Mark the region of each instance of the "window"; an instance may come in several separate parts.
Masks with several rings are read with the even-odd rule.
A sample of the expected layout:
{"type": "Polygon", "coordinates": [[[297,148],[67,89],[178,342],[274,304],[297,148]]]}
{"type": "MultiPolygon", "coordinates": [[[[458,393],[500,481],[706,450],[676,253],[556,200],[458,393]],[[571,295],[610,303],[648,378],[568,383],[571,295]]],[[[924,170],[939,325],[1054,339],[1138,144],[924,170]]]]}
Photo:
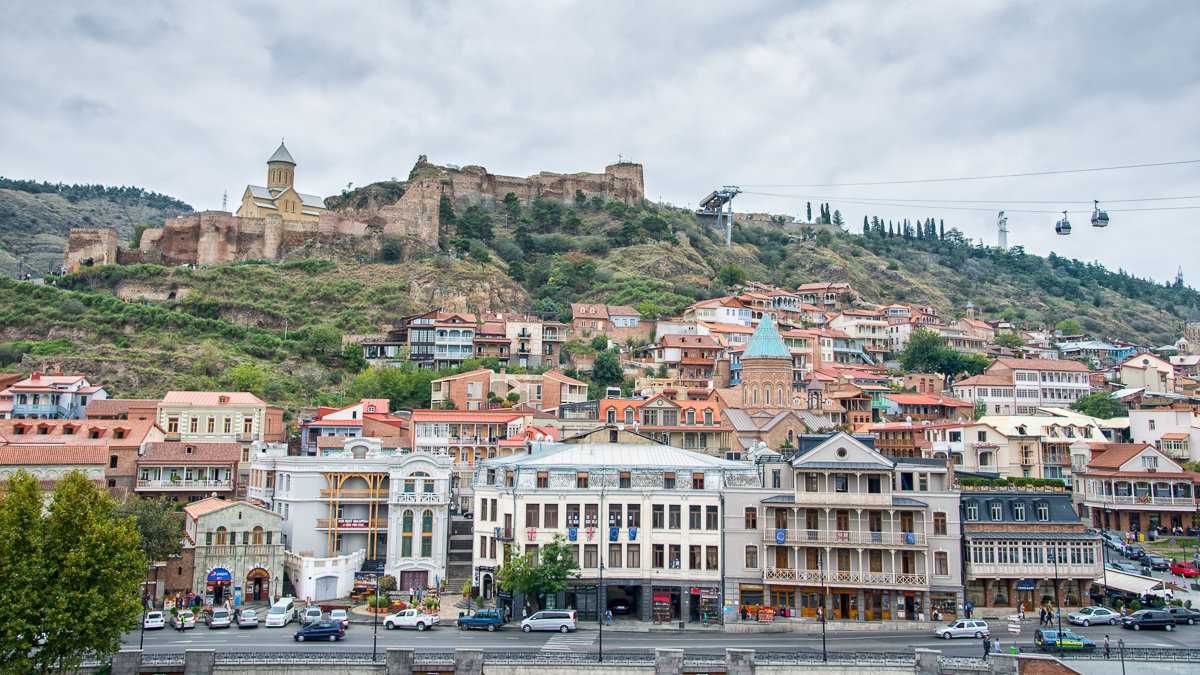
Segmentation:
{"type": "Polygon", "coordinates": [[[719,530],[719,522],[718,507],[714,505],[708,505],[705,510],[705,529],[710,530],[719,530]]]}
{"type": "Polygon", "coordinates": [[[492,468],[488,468],[486,475],[486,485],[495,485],[496,473],[496,469],[492,468]]]}
{"type": "Polygon", "coordinates": [[[966,519],[969,521],[978,521],[978,503],[973,501],[967,502],[965,507],[966,519]]]}
{"type": "Polygon", "coordinates": [[[744,528],[748,530],[757,530],[757,507],[746,507],[744,517],[744,528]]]}
{"type": "Polygon", "coordinates": [[[934,535],[947,535],[947,520],[945,512],[935,512],[933,515],[934,535]]]}
{"type": "Polygon", "coordinates": [[[772,488],[781,488],[781,474],[780,470],[776,469],[772,471],[772,488]]]}
{"type": "Polygon", "coordinates": [[[707,570],[715,570],[719,569],[719,555],[717,546],[705,546],[705,565],[707,570]]]}
{"type": "Polygon", "coordinates": [[[681,529],[681,505],[670,505],[668,511],[669,515],[668,524],[669,529],[681,529]]]}
{"type": "Polygon", "coordinates": [[[1148,421],[1148,426],[1149,430],[1155,430],[1156,426],[1156,421],[1152,419],[1148,421]]]}
{"type": "Polygon", "coordinates": [[[651,527],[654,529],[662,529],[665,527],[664,520],[664,506],[660,504],[654,504],[652,507],[652,523],[651,527]]]}
{"type": "Polygon", "coordinates": [[[584,527],[594,527],[598,525],[599,515],[599,509],[598,504],[584,504],[584,527]]]}
{"type": "Polygon", "coordinates": [[[1142,456],[1142,467],[1145,469],[1157,469],[1158,465],[1157,456],[1142,456]]]}
{"type": "Polygon", "coordinates": [[[540,505],[527,503],[526,506],[526,516],[525,521],[526,527],[535,528],[539,527],[540,505]]]}
{"type": "Polygon", "coordinates": [[[676,484],[675,473],[671,472],[666,472],[663,476],[663,489],[675,489],[676,484]]]}
{"type": "Polygon", "coordinates": [[[167,421],[167,434],[177,434],[179,431],[179,417],[169,417],[167,421]]]}
{"type": "Polygon", "coordinates": [[[666,567],[665,554],[665,546],[662,544],[654,544],[652,548],[652,567],[658,569],[666,567]]]}
{"type": "Polygon", "coordinates": [[[949,575],[948,556],[946,552],[939,551],[935,553],[934,575],[945,576],[949,575]]]}
{"type": "Polygon", "coordinates": [[[578,527],[580,523],[580,508],[578,504],[566,504],[566,523],[567,527],[578,527]]]}
{"type": "Polygon", "coordinates": [[[211,434],[215,432],[215,417],[211,416],[207,418],[207,423],[206,427],[207,433],[211,434]]]}
{"type": "Polygon", "coordinates": [[[697,490],[703,490],[705,487],[705,475],[702,473],[694,473],[692,477],[692,489],[697,490]]]}
{"type": "Polygon", "coordinates": [[[615,543],[609,543],[608,564],[609,568],[620,568],[622,565],[622,557],[621,544],[615,543]]]}
{"type": "Polygon", "coordinates": [[[112,455],[109,459],[109,468],[118,468],[118,455],[112,455]]]}
{"type": "Polygon", "coordinates": [[[619,488],[631,488],[631,476],[630,472],[620,472],[619,477],[619,488]]]}
{"type": "Polygon", "coordinates": [[[848,492],[848,478],[847,474],[835,474],[835,492],[844,493],[848,492]]]}
{"type": "Polygon", "coordinates": [[[626,509],[627,521],[627,527],[640,527],[640,504],[629,504],[626,509]]]}
{"type": "Polygon", "coordinates": [[[548,529],[556,529],[558,526],[558,504],[551,503],[544,506],[544,511],[543,526],[548,529]]]}
{"type": "Polygon", "coordinates": [[[488,515],[488,499],[481,499],[480,501],[479,516],[481,521],[485,521],[489,520],[488,515]]]}
{"type": "Polygon", "coordinates": [[[598,568],[598,546],[594,544],[586,544],[584,547],[584,555],[582,567],[586,568],[598,568]]]}
{"type": "Polygon", "coordinates": [[[920,473],[918,479],[918,491],[928,491],[928,474],[924,473],[920,473]]]}
{"type": "Polygon", "coordinates": [[[880,476],[874,475],[872,476],[868,476],[868,493],[875,494],[882,494],[882,480],[880,476]]]}
{"type": "Polygon", "coordinates": [[[424,510],[422,518],[422,529],[421,556],[427,558],[433,555],[432,545],[433,527],[433,514],[432,510],[424,510]]]}
{"type": "Polygon", "coordinates": [[[609,504],[608,521],[608,525],[611,527],[621,527],[623,519],[622,517],[623,507],[619,504],[609,504]]]}
{"type": "Polygon", "coordinates": [[[588,472],[577,472],[577,488],[581,489],[585,489],[589,487],[588,472]]]}
{"type": "Polygon", "coordinates": [[[548,472],[542,471],[538,471],[536,478],[536,488],[548,488],[548,472]]]}
{"type": "Polygon", "coordinates": [[[1037,519],[1042,522],[1049,521],[1049,512],[1048,503],[1044,502],[1040,502],[1036,504],[1037,519]]]}
{"type": "Polygon", "coordinates": [[[642,567],[642,563],[640,553],[640,545],[636,544],[628,544],[626,547],[626,567],[637,569],[642,567]]]}
{"type": "Polygon", "coordinates": [[[805,484],[805,492],[818,492],[818,478],[816,473],[806,473],[804,478],[805,484]]]}
{"type": "Polygon", "coordinates": [[[836,550],[837,570],[841,572],[846,572],[850,570],[850,554],[849,550],[843,549],[836,550]]]}
{"type": "Polygon", "coordinates": [[[505,487],[514,487],[514,471],[510,470],[505,472],[505,487]]]}
{"type": "Polygon", "coordinates": [[[703,569],[703,547],[701,546],[691,545],[693,546],[689,546],[689,564],[688,569],[696,570],[703,569]]]}
{"type": "Polygon", "coordinates": [[[987,441],[987,434],[985,430],[981,430],[977,432],[977,441],[982,443],[987,441]]]}
{"type": "Polygon", "coordinates": [[[405,510],[402,515],[401,557],[412,557],[412,541],[414,522],[414,514],[412,510],[405,510]]]}
{"type": "Polygon", "coordinates": [[[1013,517],[1015,521],[1021,522],[1025,521],[1025,503],[1017,501],[1013,503],[1013,517]]]}
{"type": "Polygon", "coordinates": [[[999,501],[994,501],[989,504],[990,518],[993,521],[1001,521],[1003,518],[1002,510],[1002,505],[999,501]]]}
{"type": "Polygon", "coordinates": [[[697,530],[701,528],[701,521],[702,507],[699,505],[689,505],[689,529],[697,530]]]}
{"type": "Polygon", "coordinates": [[[199,419],[196,417],[192,417],[189,422],[189,427],[190,433],[198,433],[198,425],[199,419]]]}

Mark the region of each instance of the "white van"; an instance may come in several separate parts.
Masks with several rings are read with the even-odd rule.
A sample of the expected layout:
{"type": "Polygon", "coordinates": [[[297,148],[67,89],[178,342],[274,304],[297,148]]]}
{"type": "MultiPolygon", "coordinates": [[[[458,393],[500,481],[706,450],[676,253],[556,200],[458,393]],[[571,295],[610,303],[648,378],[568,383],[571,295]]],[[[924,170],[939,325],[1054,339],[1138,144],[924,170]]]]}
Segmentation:
{"type": "Polygon", "coordinates": [[[524,632],[529,632],[533,630],[550,630],[564,633],[576,630],[575,610],[543,610],[521,621],[521,627],[524,632]]]}
{"type": "Polygon", "coordinates": [[[283,627],[297,618],[295,604],[293,598],[282,598],[272,605],[267,614],[265,625],[268,627],[283,627]]]}

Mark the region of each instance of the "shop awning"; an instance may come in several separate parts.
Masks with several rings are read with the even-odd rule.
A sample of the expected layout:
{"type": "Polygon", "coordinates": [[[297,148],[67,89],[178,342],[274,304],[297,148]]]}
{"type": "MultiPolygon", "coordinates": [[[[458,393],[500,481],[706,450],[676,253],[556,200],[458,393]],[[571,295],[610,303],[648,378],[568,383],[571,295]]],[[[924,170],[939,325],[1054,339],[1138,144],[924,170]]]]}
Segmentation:
{"type": "Polygon", "coordinates": [[[1095,583],[1113,590],[1117,590],[1141,596],[1153,591],[1162,589],[1161,581],[1150,577],[1117,571],[1109,569],[1106,574],[1096,579],[1095,583]]]}
{"type": "Polygon", "coordinates": [[[1037,589],[1037,580],[1033,579],[1022,579],[1017,582],[1015,590],[1020,591],[1033,591],[1037,589]]]}

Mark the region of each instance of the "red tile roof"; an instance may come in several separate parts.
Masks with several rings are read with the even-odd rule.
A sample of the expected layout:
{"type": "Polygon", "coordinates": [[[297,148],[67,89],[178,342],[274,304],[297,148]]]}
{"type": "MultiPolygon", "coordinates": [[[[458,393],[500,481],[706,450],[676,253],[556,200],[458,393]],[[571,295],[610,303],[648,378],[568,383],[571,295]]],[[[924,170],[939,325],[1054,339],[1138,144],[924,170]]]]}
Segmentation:
{"type": "Polygon", "coordinates": [[[1009,378],[1004,376],[988,375],[977,375],[954,383],[951,387],[968,386],[1012,386],[1014,382],[1009,378]]]}
{"type": "Polygon", "coordinates": [[[1098,452],[1097,444],[1090,444],[1094,453],[1092,458],[1087,465],[1089,469],[1105,469],[1116,470],[1139,453],[1152,446],[1148,444],[1139,444],[1109,443],[1104,445],[1103,450],[1098,452]]]}
{"type": "Polygon", "coordinates": [[[157,407],[158,399],[94,399],[87,404],[85,415],[108,416],[127,414],[131,408],[148,408],[153,409],[157,407]]]}
{"type": "Polygon", "coordinates": [[[183,508],[183,511],[194,520],[201,515],[215,511],[238,503],[239,502],[212,497],[201,500],[189,504],[183,508]]]}
{"type": "Polygon", "coordinates": [[[228,401],[224,405],[265,405],[265,402],[252,394],[247,392],[188,391],[170,391],[162,399],[162,404],[180,404],[200,406],[210,406],[223,405],[219,401],[220,397],[228,397],[228,401]]]}
{"type": "Polygon", "coordinates": [[[927,394],[898,393],[896,394],[885,394],[884,397],[902,405],[939,405],[957,407],[971,407],[973,404],[947,397],[927,394]]]}
{"type": "Polygon", "coordinates": [[[144,444],[145,453],[138,458],[138,465],[187,464],[232,464],[240,461],[242,456],[242,447],[240,443],[199,443],[177,442],[160,442],[144,444]]]}
{"type": "Polygon", "coordinates": [[[107,465],[108,457],[108,449],[101,445],[9,445],[0,447],[0,465],[10,466],[37,465],[107,465]]]}

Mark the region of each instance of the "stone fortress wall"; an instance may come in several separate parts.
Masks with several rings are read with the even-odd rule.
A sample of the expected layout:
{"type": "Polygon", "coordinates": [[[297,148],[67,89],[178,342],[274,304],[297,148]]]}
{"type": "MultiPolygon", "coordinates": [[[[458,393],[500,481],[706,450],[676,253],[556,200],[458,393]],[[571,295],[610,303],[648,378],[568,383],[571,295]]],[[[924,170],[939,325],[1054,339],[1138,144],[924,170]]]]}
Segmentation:
{"type": "Polygon", "coordinates": [[[450,196],[458,211],[475,204],[493,208],[510,191],[527,204],[536,197],[572,201],[576,191],[639,205],[644,197],[642,165],[625,162],[608,166],[603,174],[586,173],[560,174],[545,172],[526,178],[492,175],[481,167],[471,166],[436,179],[409,181],[402,196],[394,203],[369,214],[326,211],[317,222],[288,220],[274,213],[264,218],[242,218],[225,211],[206,211],[168,220],[163,227],[144,230],[138,249],[129,251],[119,248],[115,231],[109,228],[72,228],[63,264],[69,269],[89,259],[95,264],[113,263],[130,264],[142,262],[169,265],[217,265],[249,259],[280,261],[292,252],[315,244],[359,243],[371,236],[377,241],[407,236],[433,247],[442,233],[439,227],[439,206],[442,195],[450,196]]]}

